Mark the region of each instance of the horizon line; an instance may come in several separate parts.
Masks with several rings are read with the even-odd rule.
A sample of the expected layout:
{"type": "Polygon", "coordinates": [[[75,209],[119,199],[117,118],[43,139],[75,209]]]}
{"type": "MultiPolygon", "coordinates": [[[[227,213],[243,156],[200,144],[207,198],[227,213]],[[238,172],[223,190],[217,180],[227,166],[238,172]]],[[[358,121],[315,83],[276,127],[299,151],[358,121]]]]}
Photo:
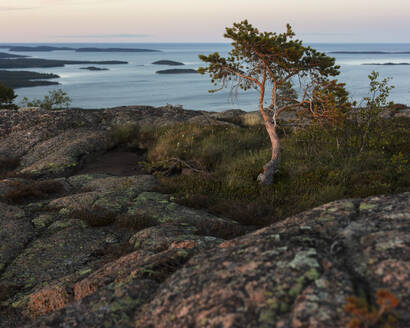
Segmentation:
{"type": "MultiPolygon", "coordinates": [[[[51,41],[47,41],[43,42],[39,41],[9,42],[0,42],[0,46],[5,46],[17,44],[87,44],[91,43],[98,44],[156,44],[213,44],[217,43],[222,44],[230,44],[233,42],[215,41],[155,41],[157,42],[149,41],[145,42],[137,41],[120,41],[122,42],[109,41],[105,42],[101,41],[89,41],[87,42],[82,40],[82,41],[55,42],[51,41]]],[[[311,42],[302,40],[303,43],[322,44],[409,44],[410,46],[410,41],[396,42],[386,42],[382,41],[378,42],[361,42],[357,41],[353,42],[337,42],[315,41],[311,42]]]]}

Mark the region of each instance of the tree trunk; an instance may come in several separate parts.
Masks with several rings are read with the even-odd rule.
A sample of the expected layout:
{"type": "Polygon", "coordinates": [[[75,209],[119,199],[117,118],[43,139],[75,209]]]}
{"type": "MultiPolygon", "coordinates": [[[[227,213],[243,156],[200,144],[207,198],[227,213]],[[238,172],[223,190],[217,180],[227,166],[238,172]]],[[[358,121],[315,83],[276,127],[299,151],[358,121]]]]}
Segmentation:
{"type": "Polygon", "coordinates": [[[272,155],[270,161],[264,165],[263,169],[263,173],[259,174],[259,175],[257,180],[262,184],[269,184],[267,185],[273,184],[273,179],[274,175],[278,170],[280,159],[280,143],[279,138],[276,132],[276,129],[273,123],[268,120],[265,120],[265,126],[270,138],[272,147],[272,155]]]}

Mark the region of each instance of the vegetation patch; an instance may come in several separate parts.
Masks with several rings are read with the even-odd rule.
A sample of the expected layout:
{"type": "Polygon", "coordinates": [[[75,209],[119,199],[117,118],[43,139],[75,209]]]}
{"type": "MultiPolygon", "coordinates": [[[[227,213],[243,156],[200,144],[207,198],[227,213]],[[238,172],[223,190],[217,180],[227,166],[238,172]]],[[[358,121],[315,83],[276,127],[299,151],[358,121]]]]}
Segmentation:
{"type": "Polygon", "coordinates": [[[214,214],[232,218],[244,224],[263,226],[324,203],[344,198],[365,197],[377,194],[396,193],[408,190],[410,185],[408,141],[410,137],[409,125],[410,121],[407,117],[375,120],[364,139],[363,134],[363,125],[356,120],[347,120],[343,125],[332,127],[313,125],[295,130],[278,128],[282,146],[282,160],[273,185],[261,185],[256,180],[262,166],[270,156],[270,143],[263,126],[240,127],[236,126],[201,126],[193,124],[181,124],[164,128],[143,128],[133,131],[133,135],[126,133],[126,143],[135,142],[147,149],[148,168],[159,177],[164,192],[174,193],[178,202],[194,208],[206,208],[214,214]],[[173,174],[163,168],[173,168],[173,174]]]}
{"type": "Polygon", "coordinates": [[[83,208],[79,210],[75,210],[70,213],[70,217],[75,219],[79,219],[85,221],[89,226],[94,227],[100,227],[110,225],[114,223],[117,215],[111,211],[110,211],[103,207],[94,205],[92,208],[83,208]]]}
{"type": "Polygon", "coordinates": [[[48,197],[53,194],[59,193],[63,191],[64,187],[61,182],[53,180],[36,181],[34,180],[25,180],[23,181],[9,181],[7,186],[11,189],[4,195],[4,200],[14,203],[23,203],[35,199],[44,198],[48,197]]]}
{"type": "Polygon", "coordinates": [[[50,79],[59,78],[59,76],[55,74],[49,73],[42,73],[26,71],[14,71],[0,70],[0,82],[9,87],[13,88],[30,87],[35,86],[54,85],[58,85],[58,82],[48,81],[45,79],[50,79]]]}
{"type": "Polygon", "coordinates": [[[19,166],[20,162],[21,161],[17,158],[12,158],[6,157],[4,158],[0,157],[0,179],[3,178],[4,178],[10,174],[14,170],[19,166]]]}
{"type": "Polygon", "coordinates": [[[376,293],[376,306],[368,304],[366,299],[358,297],[351,297],[347,298],[347,303],[345,307],[345,312],[351,315],[351,320],[349,321],[348,328],[375,327],[382,327],[386,328],[395,327],[398,321],[397,317],[392,311],[399,305],[399,301],[389,290],[379,289],[376,293]]]}
{"type": "Polygon", "coordinates": [[[155,226],[157,221],[142,213],[133,213],[132,215],[128,214],[123,214],[119,216],[118,217],[116,222],[119,227],[130,229],[137,231],[154,226],[154,224],[155,226]]]}

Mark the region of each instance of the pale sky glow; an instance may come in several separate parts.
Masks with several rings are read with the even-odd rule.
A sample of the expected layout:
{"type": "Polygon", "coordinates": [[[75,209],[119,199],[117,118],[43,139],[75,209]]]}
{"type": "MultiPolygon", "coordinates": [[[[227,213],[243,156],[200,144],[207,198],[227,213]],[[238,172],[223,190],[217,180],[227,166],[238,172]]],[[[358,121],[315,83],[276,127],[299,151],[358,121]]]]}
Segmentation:
{"type": "Polygon", "coordinates": [[[101,0],[0,0],[0,42],[180,42],[216,42],[225,41],[223,37],[224,28],[246,18],[255,26],[263,30],[280,32],[284,30],[285,24],[289,22],[300,39],[309,42],[410,42],[410,0],[245,0],[101,0]]]}

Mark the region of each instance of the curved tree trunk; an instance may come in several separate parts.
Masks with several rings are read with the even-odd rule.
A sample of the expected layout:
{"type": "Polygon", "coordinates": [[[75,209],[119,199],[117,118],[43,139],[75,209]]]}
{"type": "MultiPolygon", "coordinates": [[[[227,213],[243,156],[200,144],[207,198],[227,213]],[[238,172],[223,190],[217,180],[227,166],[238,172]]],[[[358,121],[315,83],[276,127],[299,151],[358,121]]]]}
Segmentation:
{"type": "Polygon", "coordinates": [[[264,165],[263,169],[263,173],[259,174],[258,181],[263,184],[273,184],[273,178],[275,173],[277,172],[280,160],[280,143],[279,138],[276,132],[276,129],[274,125],[270,120],[266,120],[265,114],[264,116],[265,126],[270,138],[271,143],[272,147],[272,155],[270,161],[264,165]]]}

